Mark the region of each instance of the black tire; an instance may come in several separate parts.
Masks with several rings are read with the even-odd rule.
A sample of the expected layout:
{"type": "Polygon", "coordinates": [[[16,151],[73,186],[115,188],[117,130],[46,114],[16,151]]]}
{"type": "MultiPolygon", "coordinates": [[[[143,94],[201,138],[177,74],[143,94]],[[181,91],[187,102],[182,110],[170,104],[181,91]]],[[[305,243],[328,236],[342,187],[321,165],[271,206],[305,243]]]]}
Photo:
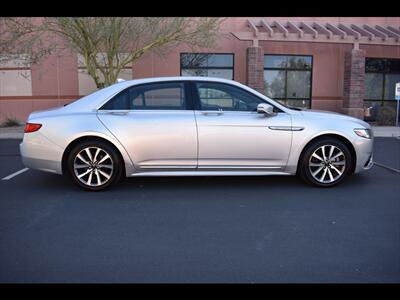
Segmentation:
{"type": "MultiPolygon", "coordinates": [[[[299,160],[298,173],[305,182],[318,187],[333,187],[342,181],[350,172],[351,167],[353,163],[353,158],[349,149],[344,143],[337,139],[333,138],[322,138],[307,146],[307,148],[303,152],[299,160]],[[341,174],[335,170],[331,169],[332,163],[326,162],[321,163],[323,169],[317,175],[313,176],[311,169],[315,172],[321,167],[310,167],[311,160],[315,161],[315,157],[312,157],[315,151],[322,151],[320,150],[322,146],[328,146],[329,148],[324,148],[330,150],[329,146],[333,146],[337,148],[334,153],[339,154],[341,150],[343,155],[339,155],[340,159],[344,159],[345,165],[340,167],[337,165],[333,165],[337,169],[343,173],[341,174]],[[324,173],[328,177],[327,181],[332,180],[329,175],[329,172],[335,176],[339,176],[333,182],[321,182],[314,177],[323,177],[324,173]],[[324,172],[326,168],[328,172],[324,172]]],[[[334,164],[344,163],[340,161],[338,162],[334,161],[334,164]]],[[[320,163],[318,159],[315,162],[320,163]]],[[[323,158],[320,154],[319,158],[323,158]]],[[[332,155],[333,158],[336,155],[332,155]]],[[[323,152],[316,152],[321,153],[323,152]]]]}
{"type": "MultiPolygon", "coordinates": [[[[105,142],[93,140],[94,141],[85,141],[75,146],[69,153],[67,163],[68,169],[68,173],[76,185],[88,191],[100,191],[108,188],[119,181],[121,177],[123,168],[122,160],[116,149],[105,142]],[[90,151],[94,158],[97,148],[102,150],[99,155],[103,154],[104,158],[109,153],[109,158],[104,162],[112,166],[112,170],[109,168],[101,168],[100,165],[91,165],[90,170],[93,170],[93,175],[99,171],[100,183],[104,180],[105,182],[99,185],[97,174],[92,176],[91,180],[97,185],[89,185],[84,183],[86,175],[82,177],[82,180],[79,179],[76,170],[81,170],[73,168],[78,154],[83,154],[86,148],[90,148],[90,151]],[[101,170],[109,176],[108,178],[100,174],[101,170]],[[101,169],[99,170],[94,170],[95,169],[101,169]]],[[[89,171],[89,168],[82,167],[82,173],[89,171]]],[[[84,157],[88,162],[88,156],[84,157]]],[[[86,166],[86,164],[82,162],[82,166],[86,166]]]]}

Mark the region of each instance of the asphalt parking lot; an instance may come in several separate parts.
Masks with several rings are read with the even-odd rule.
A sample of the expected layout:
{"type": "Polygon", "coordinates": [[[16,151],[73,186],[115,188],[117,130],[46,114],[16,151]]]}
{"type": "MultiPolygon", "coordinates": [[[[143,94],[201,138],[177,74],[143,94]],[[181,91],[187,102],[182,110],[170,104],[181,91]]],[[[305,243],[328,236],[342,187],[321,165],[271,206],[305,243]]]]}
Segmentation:
{"type": "MultiPolygon", "coordinates": [[[[275,283],[385,283],[400,282],[400,174],[375,165],[371,170],[351,177],[335,188],[320,189],[307,186],[295,177],[214,177],[134,178],[125,180],[111,190],[99,193],[83,192],[65,177],[29,170],[9,180],[0,180],[0,282],[123,282],[236,283],[268,282],[275,283]]],[[[0,178],[23,168],[18,151],[19,140],[0,140],[0,178]]],[[[400,140],[393,138],[376,138],[375,160],[400,170],[400,140]]]]}

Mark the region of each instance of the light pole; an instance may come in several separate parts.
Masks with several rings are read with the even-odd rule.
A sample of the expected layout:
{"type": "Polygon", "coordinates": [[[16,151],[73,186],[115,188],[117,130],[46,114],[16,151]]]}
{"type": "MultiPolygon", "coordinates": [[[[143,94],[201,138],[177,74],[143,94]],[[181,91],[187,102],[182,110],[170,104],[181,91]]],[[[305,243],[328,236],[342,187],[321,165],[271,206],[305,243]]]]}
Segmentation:
{"type": "Polygon", "coordinates": [[[399,116],[399,110],[400,94],[400,82],[396,84],[395,89],[395,96],[397,104],[396,107],[397,107],[396,112],[396,126],[398,126],[399,116]]]}

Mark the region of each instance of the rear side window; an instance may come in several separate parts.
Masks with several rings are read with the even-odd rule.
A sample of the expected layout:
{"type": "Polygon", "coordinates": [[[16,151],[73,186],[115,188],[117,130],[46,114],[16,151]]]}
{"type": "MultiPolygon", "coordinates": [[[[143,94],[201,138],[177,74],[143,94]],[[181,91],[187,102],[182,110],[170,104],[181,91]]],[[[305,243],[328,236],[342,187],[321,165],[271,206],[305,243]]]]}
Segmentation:
{"type": "Polygon", "coordinates": [[[166,82],[164,83],[158,83],[136,86],[126,89],[115,96],[104,105],[101,109],[108,110],[184,110],[186,107],[186,101],[184,83],[180,82],[166,82]]]}

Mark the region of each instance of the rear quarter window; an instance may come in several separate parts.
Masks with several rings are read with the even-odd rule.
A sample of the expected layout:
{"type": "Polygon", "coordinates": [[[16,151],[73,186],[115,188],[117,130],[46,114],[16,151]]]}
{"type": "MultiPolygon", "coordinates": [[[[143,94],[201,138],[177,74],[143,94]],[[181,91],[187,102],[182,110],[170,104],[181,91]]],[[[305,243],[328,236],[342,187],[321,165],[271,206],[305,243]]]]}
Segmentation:
{"type": "Polygon", "coordinates": [[[186,99],[184,83],[180,82],[165,82],[159,83],[141,85],[128,88],[115,96],[102,106],[101,110],[180,110],[186,108],[186,99]]]}

